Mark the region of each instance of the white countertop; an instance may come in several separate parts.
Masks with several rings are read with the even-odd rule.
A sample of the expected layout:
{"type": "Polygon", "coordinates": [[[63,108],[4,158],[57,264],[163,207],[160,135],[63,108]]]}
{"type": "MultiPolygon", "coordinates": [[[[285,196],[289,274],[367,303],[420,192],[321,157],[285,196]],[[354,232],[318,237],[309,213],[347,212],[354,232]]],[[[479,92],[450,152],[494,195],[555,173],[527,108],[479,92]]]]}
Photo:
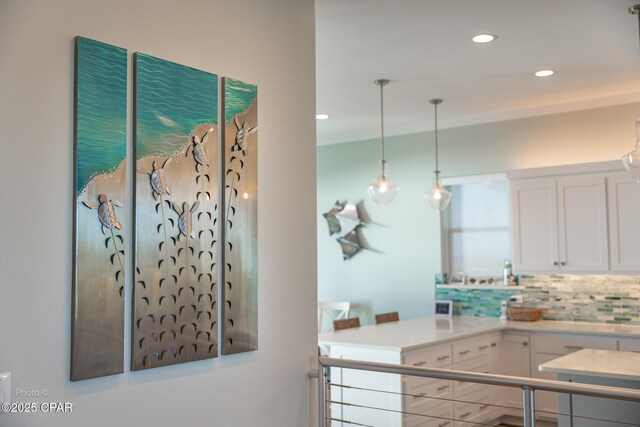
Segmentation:
{"type": "Polygon", "coordinates": [[[433,317],[427,317],[377,325],[372,325],[338,331],[319,334],[318,339],[320,345],[335,345],[374,348],[400,351],[404,351],[446,342],[470,336],[504,330],[556,332],[561,333],[586,333],[592,335],[599,335],[640,338],[640,326],[579,322],[557,321],[547,321],[543,320],[534,322],[502,321],[496,318],[488,318],[468,316],[454,316],[449,319],[437,319],[433,317]]]}
{"type": "Polygon", "coordinates": [[[640,353],[617,351],[588,349],[584,349],[555,359],[538,366],[540,371],[553,372],[561,374],[574,374],[578,375],[622,379],[627,380],[640,381],[640,353]]]}

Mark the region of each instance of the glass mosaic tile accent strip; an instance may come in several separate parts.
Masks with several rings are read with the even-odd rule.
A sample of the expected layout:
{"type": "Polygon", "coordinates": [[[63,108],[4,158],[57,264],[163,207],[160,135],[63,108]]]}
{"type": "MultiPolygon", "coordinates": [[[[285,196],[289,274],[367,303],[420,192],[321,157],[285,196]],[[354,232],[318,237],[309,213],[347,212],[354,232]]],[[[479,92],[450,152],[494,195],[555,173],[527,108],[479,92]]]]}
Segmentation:
{"type": "Polygon", "coordinates": [[[513,290],[451,289],[436,289],[436,300],[454,300],[454,315],[469,315],[485,317],[499,317],[501,301],[507,299],[512,295],[524,295],[524,303],[510,305],[515,306],[539,307],[543,309],[542,318],[548,320],[557,320],[640,325],[640,276],[562,275],[536,275],[534,276],[521,276],[520,283],[525,289],[513,290]]]}

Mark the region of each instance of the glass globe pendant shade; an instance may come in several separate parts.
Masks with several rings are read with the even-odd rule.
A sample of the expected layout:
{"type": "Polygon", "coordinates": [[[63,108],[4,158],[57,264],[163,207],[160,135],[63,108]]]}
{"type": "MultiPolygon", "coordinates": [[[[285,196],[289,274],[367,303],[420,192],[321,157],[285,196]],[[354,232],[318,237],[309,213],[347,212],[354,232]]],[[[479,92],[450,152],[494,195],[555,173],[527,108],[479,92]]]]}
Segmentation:
{"type": "Polygon", "coordinates": [[[636,180],[636,182],[640,183],[640,118],[636,122],[637,141],[634,149],[624,156],[622,158],[622,162],[629,175],[636,180]]]}
{"type": "Polygon", "coordinates": [[[379,178],[368,186],[367,191],[375,204],[381,206],[387,206],[391,204],[395,198],[399,190],[399,187],[387,177],[387,162],[383,160],[380,163],[380,174],[379,178]]]}
{"type": "Polygon", "coordinates": [[[440,211],[444,211],[447,207],[451,199],[451,193],[442,187],[439,183],[439,171],[435,171],[435,184],[429,189],[424,193],[424,197],[425,201],[429,204],[431,208],[436,209],[440,211]]]}

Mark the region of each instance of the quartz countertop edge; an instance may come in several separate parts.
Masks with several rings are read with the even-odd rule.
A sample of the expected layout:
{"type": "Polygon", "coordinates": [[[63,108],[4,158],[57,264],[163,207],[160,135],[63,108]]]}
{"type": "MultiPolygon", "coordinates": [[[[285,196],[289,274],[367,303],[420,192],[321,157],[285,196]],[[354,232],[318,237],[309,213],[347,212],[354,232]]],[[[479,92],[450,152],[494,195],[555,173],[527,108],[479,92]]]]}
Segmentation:
{"type": "Polygon", "coordinates": [[[534,322],[523,322],[471,316],[455,316],[449,319],[443,319],[432,317],[413,319],[377,325],[370,325],[357,328],[319,334],[318,341],[320,345],[370,348],[375,349],[394,351],[409,351],[421,348],[430,347],[465,338],[469,338],[479,335],[505,331],[520,332],[576,333],[603,336],[640,338],[640,326],[598,323],[541,320],[534,322]]]}
{"type": "Polygon", "coordinates": [[[538,366],[539,371],[552,372],[559,374],[564,374],[621,379],[635,381],[640,381],[640,353],[619,351],[587,349],[583,349],[578,351],[552,360],[538,366]]]}

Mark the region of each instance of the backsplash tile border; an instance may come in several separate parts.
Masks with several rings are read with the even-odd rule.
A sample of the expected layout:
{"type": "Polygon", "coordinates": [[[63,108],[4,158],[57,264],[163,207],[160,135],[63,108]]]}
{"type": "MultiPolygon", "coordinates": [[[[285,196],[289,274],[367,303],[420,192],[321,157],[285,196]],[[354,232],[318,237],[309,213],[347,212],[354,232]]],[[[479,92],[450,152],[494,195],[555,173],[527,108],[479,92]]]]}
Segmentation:
{"type": "Polygon", "coordinates": [[[514,295],[524,294],[524,304],[510,304],[511,306],[542,307],[542,318],[548,320],[558,320],[640,325],[640,276],[601,275],[537,275],[533,276],[521,276],[520,283],[525,289],[484,290],[480,289],[436,289],[436,299],[454,300],[454,315],[471,315],[483,317],[500,317],[500,302],[514,295]]]}

